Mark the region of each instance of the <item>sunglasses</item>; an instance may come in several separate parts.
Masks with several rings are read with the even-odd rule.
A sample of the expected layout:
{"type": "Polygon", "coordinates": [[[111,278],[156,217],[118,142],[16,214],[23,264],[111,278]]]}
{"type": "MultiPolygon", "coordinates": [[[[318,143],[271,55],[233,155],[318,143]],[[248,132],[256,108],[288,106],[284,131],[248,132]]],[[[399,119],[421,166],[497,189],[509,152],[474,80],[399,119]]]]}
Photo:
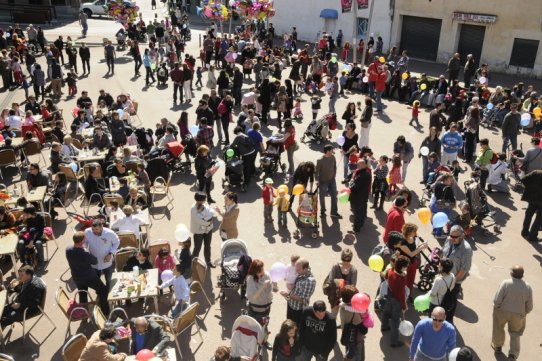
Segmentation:
{"type": "Polygon", "coordinates": [[[457,239],[461,237],[460,235],[454,236],[456,235],[450,235],[449,237],[453,239],[457,239]]]}
{"type": "Polygon", "coordinates": [[[446,320],[434,318],[432,316],[431,320],[432,318],[432,321],[440,323],[442,323],[446,320]]]}

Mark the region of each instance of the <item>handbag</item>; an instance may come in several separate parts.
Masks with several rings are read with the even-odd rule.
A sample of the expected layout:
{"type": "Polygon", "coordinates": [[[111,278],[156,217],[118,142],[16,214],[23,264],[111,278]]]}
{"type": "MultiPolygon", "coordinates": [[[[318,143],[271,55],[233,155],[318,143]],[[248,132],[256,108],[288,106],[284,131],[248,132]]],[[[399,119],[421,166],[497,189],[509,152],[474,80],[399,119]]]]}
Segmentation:
{"type": "MultiPolygon", "coordinates": [[[[520,168],[522,172],[527,172],[527,171],[529,167],[529,161],[526,161],[525,163],[524,161],[520,168]]],[[[534,161],[542,152],[542,150],[539,150],[539,151],[535,157],[531,160],[534,161]]]]}
{"type": "Polygon", "coordinates": [[[352,323],[355,316],[355,312],[352,317],[350,322],[344,325],[340,341],[341,344],[345,346],[356,342],[356,338],[358,329],[357,326],[352,323]]]}
{"type": "Polygon", "coordinates": [[[68,302],[68,307],[67,312],[70,316],[72,320],[78,320],[88,316],[88,313],[84,310],[86,310],[85,304],[77,303],[75,299],[70,299],[68,302]]]}

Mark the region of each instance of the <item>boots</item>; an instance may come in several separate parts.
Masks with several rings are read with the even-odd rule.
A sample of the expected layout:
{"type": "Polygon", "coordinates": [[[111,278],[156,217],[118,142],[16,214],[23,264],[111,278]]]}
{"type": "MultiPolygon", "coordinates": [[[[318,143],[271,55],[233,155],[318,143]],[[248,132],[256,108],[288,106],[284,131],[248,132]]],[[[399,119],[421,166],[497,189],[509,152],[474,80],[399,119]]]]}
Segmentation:
{"type": "Polygon", "coordinates": [[[379,193],[375,193],[374,195],[373,193],[373,205],[369,208],[373,209],[376,209],[377,208],[377,204],[379,199],[379,193]]]}
{"type": "Polygon", "coordinates": [[[385,200],[385,196],[383,194],[380,199],[380,202],[378,207],[377,210],[383,210],[383,205],[385,200]]]}

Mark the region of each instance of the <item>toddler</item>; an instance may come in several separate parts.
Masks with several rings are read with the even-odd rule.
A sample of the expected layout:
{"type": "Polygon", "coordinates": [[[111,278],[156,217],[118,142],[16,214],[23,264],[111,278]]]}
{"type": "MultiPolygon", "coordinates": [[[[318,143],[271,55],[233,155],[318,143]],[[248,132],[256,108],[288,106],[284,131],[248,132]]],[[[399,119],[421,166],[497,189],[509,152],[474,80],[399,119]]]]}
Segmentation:
{"type": "Polygon", "coordinates": [[[76,87],[77,80],[75,76],[76,75],[71,72],[67,74],[66,82],[68,86],[68,92],[69,96],[75,96],[77,93],[77,85],[76,87]]]}
{"type": "Polygon", "coordinates": [[[340,86],[340,95],[344,95],[344,89],[346,88],[348,77],[347,79],[346,71],[342,71],[341,76],[339,80],[340,86]]]}
{"type": "Polygon", "coordinates": [[[195,84],[196,86],[203,87],[202,80],[202,67],[197,67],[196,74],[197,80],[195,84]]]}
{"type": "Polygon", "coordinates": [[[300,256],[296,254],[292,254],[291,257],[291,263],[287,268],[285,279],[287,288],[290,292],[294,287],[295,285],[295,281],[297,277],[296,267],[295,266],[296,262],[300,259],[300,256]]]}
{"type": "Polygon", "coordinates": [[[318,112],[321,106],[322,99],[318,96],[313,96],[311,99],[312,116],[313,120],[316,120],[317,118],[318,112]]]}
{"type": "Polygon", "coordinates": [[[28,90],[30,86],[28,82],[27,77],[26,75],[22,75],[22,87],[25,93],[25,98],[28,102],[29,96],[29,90],[28,90]]]}
{"type": "Polygon", "coordinates": [[[174,307],[172,308],[171,315],[173,319],[177,318],[188,304],[189,303],[190,289],[188,283],[183,275],[184,271],[182,264],[176,264],[173,271],[174,275],[173,277],[165,282],[163,282],[160,286],[156,286],[160,291],[169,286],[173,286],[173,290],[175,295],[176,303],[174,307]]]}
{"type": "Polygon", "coordinates": [[[394,155],[392,159],[392,167],[390,171],[389,172],[389,189],[390,195],[393,195],[398,190],[397,185],[398,184],[402,183],[401,173],[402,163],[400,158],[398,155],[394,155]]]}
{"type": "Polygon", "coordinates": [[[273,223],[272,212],[274,202],[274,198],[275,190],[273,186],[273,178],[266,178],[264,187],[262,190],[262,197],[264,204],[264,217],[265,223],[273,223]]]}
{"type": "Polygon", "coordinates": [[[413,102],[412,111],[412,117],[409,123],[409,124],[411,127],[413,122],[417,123],[416,124],[416,127],[420,127],[420,124],[418,119],[419,113],[420,101],[417,100],[413,102]]]}
{"type": "Polygon", "coordinates": [[[302,98],[298,97],[296,98],[296,102],[294,106],[294,113],[293,115],[295,119],[298,119],[303,117],[303,114],[301,108],[301,99],[302,98]]]}
{"type": "Polygon", "coordinates": [[[278,225],[281,226],[281,225],[286,226],[287,224],[287,216],[289,208],[289,195],[287,194],[286,193],[284,189],[280,189],[278,193],[278,196],[274,203],[277,207],[278,221],[278,225]]]}

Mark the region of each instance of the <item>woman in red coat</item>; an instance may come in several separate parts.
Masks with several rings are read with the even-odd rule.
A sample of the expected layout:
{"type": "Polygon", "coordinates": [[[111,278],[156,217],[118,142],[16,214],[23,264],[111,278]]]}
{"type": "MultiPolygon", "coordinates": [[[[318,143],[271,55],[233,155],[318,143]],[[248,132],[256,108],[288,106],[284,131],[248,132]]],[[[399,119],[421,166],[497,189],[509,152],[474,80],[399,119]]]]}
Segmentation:
{"type": "Polygon", "coordinates": [[[388,212],[385,227],[383,238],[385,245],[388,241],[388,236],[390,232],[395,231],[401,233],[403,225],[405,224],[404,215],[405,210],[408,206],[407,200],[403,197],[399,196],[395,200],[393,205],[388,212]]]}
{"type": "Polygon", "coordinates": [[[387,67],[386,65],[383,65],[378,68],[375,87],[376,89],[376,107],[377,112],[382,112],[382,100],[381,102],[382,95],[386,88],[386,84],[388,76],[388,72],[387,67]]]}

